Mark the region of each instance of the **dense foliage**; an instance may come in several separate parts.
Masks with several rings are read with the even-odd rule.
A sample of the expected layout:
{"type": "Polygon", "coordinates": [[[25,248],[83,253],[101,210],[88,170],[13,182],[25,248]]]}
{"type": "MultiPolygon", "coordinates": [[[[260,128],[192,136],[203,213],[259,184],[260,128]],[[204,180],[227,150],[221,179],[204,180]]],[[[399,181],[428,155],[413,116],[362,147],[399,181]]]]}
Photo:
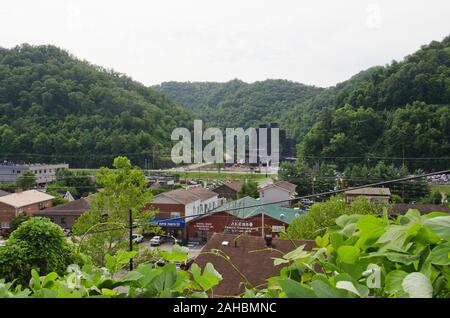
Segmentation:
{"type": "Polygon", "coordinates": [[[48,185],[47,190],[50,194],[63,193],[61,192],[69,191],[73,196],[76,199],[96,192],[96,187],[95,183],[89,174],[85,172],[81,171],[76,172],[68,169],[64,169],[60,170],[56,173],[56,180],[48,185]]]}
{"type": "Polygon", "coordinates": [[[35,269],[39,275],[44,275],[53,271],[59,274],[64,274],[68,265],[81,262],[81,258],[76,254],[73,247],[69,244],[64,236],[62,229],[47,218],[33,217],[20,224],[18,228],[12,232],[7,241],[6,246],[0,248],[0,277],[9,281],[14,281],[19,284],[27,284],[31,276],[31,270],[35,269]]]}
{"type": "Polygon", "coordinates": [[[295,218],[289,226],[286,232],[282,233],[284,238],[295,239],[307,239],[312,240],[316,238],[317,236],[322,235],[331,227],[335,224],[337,218],[343,215],[347,215],[358,214],[362,215],[366,214],[381,215],[383,210],[384,206],[380,204],[373,204],[363,197],[356,198],[351,204],[347,204],[342,198],[338,196],[326,201],[313,204],[307,213],[298,218],[295,218]]]}
{"type": "Polygon", "coordinates": [[[133,298],[142,297],[160,298],[181,297],[207,297],[207,292],[221,281],[222,277],[209,262],[202,271],[195,263],[189,270],[177,270],[177,263],[187,260],[187,248],[176,246],[169,252],[161,252],[161,256],[166,260],[162,266],[158,262],[139,265],[137,269],[124,274],[122,270],[126,267],[131,257],[135,256],[137,252],[120,252],[114,257],[107,254],[105,267],[97,267],[89,262],[81,267],[77,265],[70,265],[67,270],[67,274],[63,275],[53,272],[40,276],[34,269],[28,285],[14,286],[10,283],[0,279],[0,298],[26,297],[43,298],[87,298],[92,297],[96,298],[127,297],[133,298]]]}
{"type": "Polygon", "coordinates": [[[386,213],[382,218],[371,215],[343,215],[336,220],[337,229],[329,229],[325,235],[316,238],[317,248],[313,251],[305,251],[303,246],[275,260],[274,264],[285,264],[279,276],[270,278],[267,287],[259,291],[247,290],[246,297],[287,297],[310,298],[375,297],[446,298],[450,297],[450,214],[436,212],[423,216],[416,210],[410,210],[406,215],[400,216],[394,221],[388,220],[386,213]]]}
{"type": "MultiPolygon", "coordinates": [[[[379,161],[371,167],[367,164],[356,164],[347,166],[343,171],[339,171],[338,165],[323,163],[311,165],[305,161],[297,160],[297,162],[283,162],[280,168],[279,175],[280,179],[288,181],[297,185],[296,191],[300,195],[306,195],[324,192],[351,187],[362,186],[367,184],[397,179],[407,177],[412,174],[405,165],[398,167],[393,164],[385,164],[384,161],[379,161]]],[[[392,183],[387,186],[396,199],[406,203],[422,201],[427,202],[431,200],[429,186],[424,178],[417,179],[392,183]]],[[[420,169],[413,172],[416,176],[424,173],[420,169]]]]}
{"type": "Polygon", "coordinates": [[[132,80],[124,75],[78,60],[64,51],[52,46],[38,46],[23,45],[10,49],[0,48],[0,159],[38,161],[46,162],[55,161],[65,161],[76,167],[96,167],[109,164],[115,155],[127,153],[138,154],[133,157],[134,161],[143,160],[145,152],[147,159],[153,156],[157,165],[169,148],[171,131],[176,127],[185,127],[191,122],[189,113],[169,100],[163,95],[132,80]]]}
{"type": "Polygon", "coordinates": [[[166,82],[154,87],[197,114],[209,126],[224,128],[229,127],[256,127],[260,124],[267,124],[273,122],[279,122],[283,113],[294,106],[314,96],[324,89],[283,80],[267,80],[249,84],[238,80],[233,80],[225,83],[213,83],[203,82],[195,83],[166,82]]]}
{"type": "Polygon", "coordinates": [[[102,187],[102,191],[93,196],[90,202],[90,210],[82,214],[76,221],[72,229],[72,231],[81,238],[77,241],[80,251],[90,257],[95,264],[103,265],[107,254],[114,255],[119,251],[128,249],[128,241],[125,236],[129,233],[130,223],[130,212],[133,222],[132,226],[141,229],[152,230],[154,226],[149,222],[156,214],[148,209],[153,197],[151,191],[148,187],[144,172],[140,169],[133,167],[129,159],[125,157],[116,157],[113,164],[114,169],[102,167],[97,174],[97,183],[102,187]]]}
{"type": "Polygon", "coordinates": [[[250,180],[248,180],[248,181],[244,183],[240,190],[238,191],[237,196],[239,198],[243,198],[247,196],[254,197],[252,198],[257,198],[259,197],[258,184],[257,182],[250,180]]]}
{"type": "Polygon", "coordinates": [[[439,42],[434,41],[400,62],[395,61],[387,66],[374,69],[351,90],[344,90],[336,93],[333,107],[328,107],[320,113],[317,121],[300,144],[298,156],[305,160],[313,161],[320,157],[324,160],[328,160],[338,165],[342,165],[349,162],[364,162],[367,157],[389,157],[399,165],[405,157],[408,168],[447,169],[450,147],[450,36],[439,42]],[[408,158],[419,158],[414,160],[408,160],[408,158]]]}

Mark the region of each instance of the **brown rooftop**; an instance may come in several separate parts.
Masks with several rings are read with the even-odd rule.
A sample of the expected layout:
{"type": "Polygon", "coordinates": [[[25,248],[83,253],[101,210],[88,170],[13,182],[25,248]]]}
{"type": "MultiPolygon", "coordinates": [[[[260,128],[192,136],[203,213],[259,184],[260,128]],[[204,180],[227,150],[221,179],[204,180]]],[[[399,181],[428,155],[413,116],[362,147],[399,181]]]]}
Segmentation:
{"type": "Polygon", "coordinates": [[[202,254],[217,248],[222,251],[229,257],[231,261],[245,276],[253,286],[257,286],[266,283],[267,278],[278,275],[282,266],[274,266],[272,258],[283,256],[276,249],[285,254],[304,244],[306,250],[311,250],[315,245],[314,241],[287,240],[274,238],[272,242],[273,249],[267,249],[265,238],[253,236],[241,236],[226,234],[214,233],[195,261],[202,268],[209,262],[213,264],[216,270],[222,275],[223,279],[218,286],[213,288],[213,295],[217,297],[224,296],[235,296],[245,291],[244,287],[242,283],[242,278],[233,268],[228,262],[221,257],[211,254],[202,254]],[[225,241],[229,242],[228,247],[221,244],[225,241]]]}
{"type": "Polygon", "coordinates": [[[361,195],[380,196],[390,196],[391,194],[390,190],[391,189],[387,188],[367,187],[363,188],[345,191],[346,196],[347,195],[361,195]]]}
{"type": "Polygon", "coordinates": [[[86,198],[81,198],[77,200],[45,209],[38,212],[33,215],[39,216],[62,215],[72,215],[79,216],[85,212],[90,210],[89,201],[90,203],[90,197],[84,197],[86,198]]]}
{"type": "Polygon", "coordinates": [[[200,200],[206,200],[215,196],[217,196],[217,193],[207,189],[200,187],[194,187],[196,188],[182,189],[178,189],[162,193],[156,196],[155,197],[154,203],[158,203],[158,198],[166,197],[171,199],[182,204],[188,204],[195,201],[200,200]]]}
{"type": "Polygon", "coordinates": [[[427,214],[433,212],[445,212],[450,213],[450,207],[444,205],[430,204],[412,204],[398,203],[393,205],[389,212],[392,215],[396,215],[405,214],[408,210],[413,209],[420,210],[418,211],[422,214],[427,214]]]}
{"type": "Polygon", "coordinates": [[[297,186],[297,185],[291,183],[286,181],[279,181],[265,186],[260,190],[265,190],[276,186],[286,190],[290,192],[290,193],[294,193],[297,186]]]}
{"type": "Polygon", "coordinates": [[[243,185],[243,183],[241,182],[229,182],[231,183],[227,183],[222,186],[225,186],[237,192],[239,192],[241,189],[243,185]]]}

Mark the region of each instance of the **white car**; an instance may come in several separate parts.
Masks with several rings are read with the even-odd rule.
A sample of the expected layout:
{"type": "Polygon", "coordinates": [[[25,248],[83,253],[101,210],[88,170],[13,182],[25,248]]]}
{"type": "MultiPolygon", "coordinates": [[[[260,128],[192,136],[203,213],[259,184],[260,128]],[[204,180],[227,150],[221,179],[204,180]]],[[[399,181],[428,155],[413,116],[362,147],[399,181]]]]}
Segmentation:
{"type": "Polygon", "coordinates": [[[158,246],[162,244],[165,240],[163,237],[159,236],[154,236],[150,241],[150,245],[153,246],[158,246]]]}
{"type": "Polygon", "coordinates": [[[144,241],[144,237],[140,234],[132,234],[132,242],[136,244],[141,243],[144,241]]]}

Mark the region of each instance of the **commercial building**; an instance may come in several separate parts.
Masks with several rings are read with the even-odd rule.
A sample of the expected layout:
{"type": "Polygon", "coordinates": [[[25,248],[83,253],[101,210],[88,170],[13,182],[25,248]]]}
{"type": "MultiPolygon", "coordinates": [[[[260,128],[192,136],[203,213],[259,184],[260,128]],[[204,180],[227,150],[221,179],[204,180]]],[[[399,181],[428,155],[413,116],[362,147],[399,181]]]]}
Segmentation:
{"type": "Polygon", "coordinates": [[[205,215],[194,218],[187,221],[187,237],[189,241],[207,242],[215,233],[238,234],[246,233],[252,236],[263,236],[270,233],[274,238],[278,236],[279,232],[286,230],[293,219],[299,217],[306,212],[304,211],[282,207],[275,205],[259,205],[260,201],[250,197],[245,197],[235,201],[227,203],[205,215]]]}
{"type": "Polygon", "coordinates": [[[367,187],[368,188],[363,188],[345,191],[344,195],[346,203],[350,203],[354,201],[358,197],[366,197],[369,202],[374,203],[389,203],[390,197],[391,197],[391,193],[389,188],[385,188],[367,187]]]}
{"type": "Polygon", "coordinates": [[[34,214],[34,216],[46,217],[52,220],[53,222],[66,229],[71,229],[76,220],[85,212],[91,210],[89,205],[91,197],[88,197],[84,197],[67,203],[52,207],[47,208],[39,211],[34,214]]]}
{"type": "Polygon", "coordinates": [[[188,189],[178,189],[166,192],[155,196],[150,208],[158,210],[157,216],[153,221],[166,230],[167,234],[172,235],[177,238],[185,238],[185,221],[190,218],[183,218],[200,214],[213,210],[222,204],[223,200],[218,198],[218,194],[212,191],[202,187],[193,187],[188,189]],[[178,217],[181,219],[174,219],[178,217]]]}
{"type": "Polygon", "coordinates": [[[11,220],[16,217],[23,214],[24,215],[31,216],[43,209],[48,208],[52,206],[54,197],[45,193],[36,190],[20,191],[20,190],[14,193],[0,197],[0,231],[5,231],[9,230],[11,220]]]}
{"type": "Polygon", "coordinates": [[[34,173],[36,177],[36,182],[39,186],[56,180],[56,171],[63,169],[68,169],[70,165],[66,164],[42,164],[38,163],[34,164],[27,164],[5,163],[0,163],[0,183],[4,183],[15,182],[17,179],[23,172],[30,171],[34,173]]]}
{"type": "Polygon", "coordinates": [[[304,244],[304,250],[312,250],[315,246],[314,241],[288,240],[267,237],[247,236],[243,236],[215,233],[202,250],[202,253],[193,261],[202,268],[208,263],[212,263],[214,267],[222,276],[222,281],[210,291],[210,296],[217,297],[227,297],[239,295],[245,291],[245,287],[251,287],[243,285],[241,274],[244,275],[252,286],[260,286],[266,282],[269,277],[278,275],[283,265],[275,266],[273,258],[279,258],[282,254],[286,254],[304,244]],[[216,253],[207,253],[215,250],[219,250],[229,257],[228,261],[216,253]],[[239,268],[239,274],[231,264],[239,268]]]}

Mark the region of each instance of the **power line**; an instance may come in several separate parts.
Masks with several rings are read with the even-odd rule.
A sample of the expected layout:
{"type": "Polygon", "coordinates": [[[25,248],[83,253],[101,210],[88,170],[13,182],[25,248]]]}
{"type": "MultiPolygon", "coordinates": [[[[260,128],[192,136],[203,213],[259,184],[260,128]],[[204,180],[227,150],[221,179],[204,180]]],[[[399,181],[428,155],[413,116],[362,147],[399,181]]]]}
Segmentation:
{"type": "Polygon", "coordinates": [[[257,204],[244,207],[234,208],[219,210],[213,210],[206,213],[199,214],[193,215],[176,217],[167,219],[164,219],[164,221],[177,220],[187,218],[195,218],[200,216],[209,215],[220,212],[226,212],[243,209],[244,208],[251,208],[288,202],[297,201],[303,199],[314,198],[336,194],[345,192],[351,190],[355,190],[370,187],[374,187],[394,183],[405,181],[418,179],[433,175],[450,173],[450,169],[442,171],[424,174],[416,176],[410,176],[402,178],[385,181],[358,186],[342,189],[330,191],[314,194],[302,196],[297,197],[285,200],[273,201],[273,202],[257,204]]]}

